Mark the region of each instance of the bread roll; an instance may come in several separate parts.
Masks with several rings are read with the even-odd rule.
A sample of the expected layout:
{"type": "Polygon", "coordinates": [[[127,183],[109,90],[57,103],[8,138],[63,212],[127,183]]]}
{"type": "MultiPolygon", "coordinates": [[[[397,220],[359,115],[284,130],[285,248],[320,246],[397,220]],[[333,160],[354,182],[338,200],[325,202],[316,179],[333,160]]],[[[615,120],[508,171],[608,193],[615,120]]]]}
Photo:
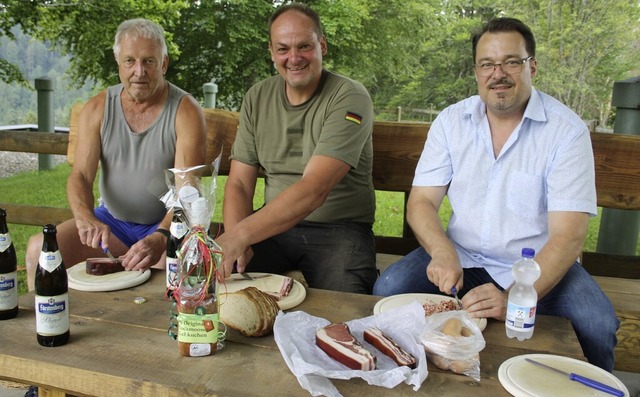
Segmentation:
{"type": "Polygon", "coordinates": [[[446,320],[442,327],[442,333],[449,336],[461,336],[462,329],[462,325],[461,321],[457,318],[453,318],[446,320]]]}

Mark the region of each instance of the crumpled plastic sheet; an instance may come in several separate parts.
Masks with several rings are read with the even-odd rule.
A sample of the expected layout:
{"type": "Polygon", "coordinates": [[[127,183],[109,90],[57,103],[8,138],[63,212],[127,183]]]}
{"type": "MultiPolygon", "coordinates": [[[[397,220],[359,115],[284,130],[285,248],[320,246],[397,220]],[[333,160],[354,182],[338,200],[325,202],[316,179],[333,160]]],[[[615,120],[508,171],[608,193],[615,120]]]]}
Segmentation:
{"type": "Polygon", "coordinates": [[[370,371],[352,370],[330,357],[315,344],[316,330],[329,324],[328,320],[310,315],[302,310],[288,313],[279,312],[274,325],[274,334],[275,340],[286,363],[303,388],[315,396],[341,397],[342,395],[329,379],[349,379],[357,377],[361,378],[371,385],[393,388],[402,382],[413,386],[414,391],[418,390],[428,374],[425,351],[420,339],[420,334],[426,324],[424,308],[417,302],[376,315],[346,322],[355,338],[377,357],[376,369],[370,371]],[[369,327],[377,327],[417,359],[417,367],[413,370],[405,366],[399,367],[393,360],[363,340],[363,332],[369,327]]]}

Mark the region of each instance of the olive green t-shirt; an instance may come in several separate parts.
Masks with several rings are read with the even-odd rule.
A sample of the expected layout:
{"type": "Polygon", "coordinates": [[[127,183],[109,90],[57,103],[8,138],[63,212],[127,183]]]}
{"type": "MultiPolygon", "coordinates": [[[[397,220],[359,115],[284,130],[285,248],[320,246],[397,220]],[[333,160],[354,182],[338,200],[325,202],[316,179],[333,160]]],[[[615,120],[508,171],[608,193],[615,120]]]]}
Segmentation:
{"type": "Polygon", "coordinates": [[[375,197],[372,179],[372,143],[373,107],[369,94],[362,84],[342,76],[324,70],[320,84],[314,95],[306,103],[296,106],[291,106],[286,98],[284,80],[278,74],[253,86],[245,95],[240,114],[239,127],[230,158],[249,165],[263,168],[265,176],[265,200],[267,204],[285,189],[301,179],[305,167],[313,155],[322,155],[340,160],[351,166],[350,170],[331,192],[323,205],[308,216],[307,221],[330,223],[351,221],[372,224],[374,220],[375,206],[375,197]]]}

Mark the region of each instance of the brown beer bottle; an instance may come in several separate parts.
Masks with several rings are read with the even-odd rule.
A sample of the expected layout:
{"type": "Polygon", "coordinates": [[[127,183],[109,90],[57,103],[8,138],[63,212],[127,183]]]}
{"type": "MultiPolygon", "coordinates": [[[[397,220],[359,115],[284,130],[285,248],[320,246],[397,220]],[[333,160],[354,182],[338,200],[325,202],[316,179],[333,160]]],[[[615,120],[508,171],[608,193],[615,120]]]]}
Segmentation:
{"type": "Polygon", "coordinates": [[[0,207],[0,320],[10,319],[16,317],[18,313],[18,288],[16,251],[9,233],[6,220],[6,210],[0,207]]]}
{"type": "Polygon", "coordinates": [[[48,224],[43,227],[43,244],[35,276],[35,301],[37,341],[41,346],[52,347],[63,345],[67,343],[70,335],[69,324],[69,308],[67,272],[60,253],[56,237],[56,225],[48,224]]]}

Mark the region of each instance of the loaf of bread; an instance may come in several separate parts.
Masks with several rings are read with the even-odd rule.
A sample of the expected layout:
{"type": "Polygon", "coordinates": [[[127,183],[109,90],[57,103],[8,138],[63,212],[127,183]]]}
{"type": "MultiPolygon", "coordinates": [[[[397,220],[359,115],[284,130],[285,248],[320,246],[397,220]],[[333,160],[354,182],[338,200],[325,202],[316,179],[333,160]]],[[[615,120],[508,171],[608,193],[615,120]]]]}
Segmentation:
{"type": "Polygon", "coordinates": [[[409,353],[400,347],[392,338],[385,334],[375,326],[364,331],[364,340],[372,345],[386,355],[391,358],[400,366],[407,366],[412,369],[416,367],[416,359],[409,353]]]}
{"type": "Polygon", "coordinates": [[[104,258],[88,258],[86,261],[86,273],[90,275],[99,276],[119,272],[125,270],[122,264],[122,260],[118,259],[104,258]]]}
{"type": "Polygon", "coordinates": [[[279,310],[278,304],[274,297],[254,287],[249,287],[235,292],[220,293],[220,320],[228,327],[239,332],[244,336],[255,337],[263,336],[272,332],[274,323],[279,310]]]}
{"type": "Polygon", "coordinates": [[[345,323],[333,323],[321,328],[316,331],[316,345],[328,355],[335,360],[348,367],[355,370],[374,370],[376,366],[376,357],[361,344],[351,333],[348,327],[345,323]]]}

